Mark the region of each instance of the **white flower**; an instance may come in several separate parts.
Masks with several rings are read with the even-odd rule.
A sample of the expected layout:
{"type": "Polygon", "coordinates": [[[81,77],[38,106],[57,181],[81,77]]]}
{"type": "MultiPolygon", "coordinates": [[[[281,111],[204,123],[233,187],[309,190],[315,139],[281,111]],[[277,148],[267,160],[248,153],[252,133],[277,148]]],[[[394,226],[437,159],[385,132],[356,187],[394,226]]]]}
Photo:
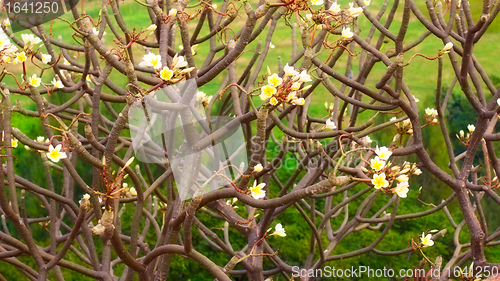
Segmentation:
{"type": "Polygon", "coordinates": [[[276,46],[272,44],[272,42],[269,43],[269,48],[274,49],[275,47],[276,46]]]}
{"type": "Polygon", "coordinates": [[[322,0],[311,0],[311,2],[312,4],[317,6],[325,4],[324,3],[324,1],[322,0]]]}
{"type": "Polygon", "coordinates": [[[341,12],[341,8],[339,4],[335,3],[333,3],[328,10],[329,11],[333,13],[334,15],[339,13],[341,12]]]}
{"type": "Polygon", "coordinates": [[[58,80],[54,77],[52,81],[51,82],[54,87],[54,88],[58,88],[59,89],[64,88],[64,87],[63,83],[59,80],[58,80]]]}
{"type": "Polygon", "coordinates": [[[10,26],[11,23],[10,22],[9,18],[5,18],[7,19],[4,19],[3,24],[6,26],[10,26]]]}
{"type": "Polygon", "coordinates": [[[389,182],[386,180],[386,176],[385,173],[381,173],[380,175],[376,174],[373,175],[373,180],[372,178],[371,182],[374,186],[375,189],[385,188],[389,186],[389,182]]]}
{"type": "Polygon", "coordinates": [[[380,159],[377,155],[375,158],[370,160],[370,167],[375,171],[379,171],[385,167],[386,163],[385,161],[380,160],[380,159]]]}
{"type": "Polygon", "coordinates": [[[425,235],[425,233],[423,232],[421,237],[421,241],[424,247],[429,247],[434,245],[434,241],[430,238],[432,238],[432,235],[430,234],[425,235]]]}
{"type": "Polygon", "coordinates": [[[155,24],[150,25],[146,30],[149,31],[155,31],[157,29],[157,25],[155,24]]]}
{"type": "Polygon", "coordinates": [[[408,182],[409,178],[408,175],[404,174],[401,175],[396,178],[397,181],[402,182],[408,182]]]}
{"type": "Polygon", "coordinates": [[[430,108],[426,108],[425,110],[425,114],[431,116],[435,117],[436,115],[437,117],[438,113],[436,109],[430,108]]]}
{"type": "Polygon", "coordinates": [[[419,99],[415,97],[414,98],[415,102],[419,102],[419,99]]]}
{"type": "Polygon", "coordinates": [[[161,60],[161,56],[159,55],[155,55],[155,54],[150,52],[150,53],[147,54],[143,56],[143,61],[139,63],[139,66],[148,67],[152,67],[155,69],[160,69],[162,66],[161,60]]]}
{"type": "Polygon", "coordinates": [[[58,163],[60,159],[63,159],[67,157],[66,153],[60,151],[63,145],[59,144],[54,148],[51,143],[49,146],[49,152],[47,153],[47,157],[54,162],[58,163]]]}
{"type": "Polygon", "coordinates": [[[352,2],[350,3],[349,4],[348,15],[352,17],[358,17],[363,11],[364,10],[360,7],[354,7],[354,3],[352,2]]]}
{"type": "Polygon", "coordinates": [[[196,100],[196,101],[201,102],[206,96],[207,95],[203,92],[199,91],[200,92],[197,92],[195,96],[196,100]]]}
{"type": "Polygon", "coordinates": [[[397,194],[398,196],[402,198],[406,198],[409,191],[408,187],[409,187],[408,183],[406,182],[401,182],[397,184],[397,185],[393,190],[393,192],[397,194]]]}
{"type": "Polygon", "coordinates": [[[500,107],[500,98],[498,100],[497,98],[497,103],[500,107]]]}
{"type": "Polygon", "coordinates": [[[173,70],[169,69],[166,65],[160,72],[160,77],[165,81],[167,81],[171,79],[174,73],[173,70]]]}
{"type": "Polygon", "coordinates": [[[470,123],[467,127],[470,133],[471,133],[475,130],[475,126],[471,124],[470,123]]]}
{"type": "Polygon", "coordinates": [[[265,183],[261,183],[257,185],[257,181],[254,181],[253,187],[250,188],[251,195],[254,199],[258,199],[266,197],[265,196],[265,191],[261,189],[266,185],[265,183]]]}
{"type": "MultiPolygon", "coordinates": [[[[298,74],[299,73],[295,70],[293,66],[289,66],[287,62],[283,69],[285,73],[285,77],[290,76],[294,76],[298,74]]],[[[500,104],[500,98],[499,100],[499,106],[500,104]]]]}
{"type": "Polygon", "coordinates": [[[268,76],[268,84],[272,86],[272,87],[276,87],[282,84],[283,80],[283,79],[279,77],[276,73],[275,73],[270,76],[268,76]]]}
{"type": "Polygon", "coordinates": [[[25,47],[29,47],[31,45],[35,45],[41,42],[41,39],[37,37],[36,37],[32,34],[22,34],[21,36],[25,45],[25,47]]]}
{"type": "Polygon", "coordinates": [[[418,175],[419,175],[423,172],[418,168],[413,172],[413,174],[418,175]]]}
{"type": "Polygon", "coordinates": [[[392,121],[394,121],[398,118],[394,117],[393,117],[389,120],[392,121]]]}
{"type": "Polygon", "coordinates": [[[261,172],[263,169],[263,167],[260,163],[254,166],[254,172],[261,172]]]}
{"type": "Polygon", "coordinates": [[[37,142],[39,142],[43,143],[45,138],[42,136],[38,136],[36,139],[37,142]]]}
{"type": "Polygon", "coordinates": [[[72,65],[66,60],[68,59],[64,58],[63,63],[65,65],[72,65]]]}
{"type": "Polygon", "coordinates": [[[330,119],[328,119],[327,118],[326,123],[324,127],[326,129],[331,129],[333,130],[337,128],[335,122],[330,119]]]}
{"type": "Polygon", "coordinates": [[[28,78],[28,82],[31,86],[35,87],[39,87],[41,82],[41,78],[37,77],[36,73],[35,75],[34,73],[32,76],[28,78]]]}
{"type": "Polygon", "coordinates": [[[350,28],[349,27],[345,28],[345,26],[342,30],[342,35],[341,37],[343,40],[350,39],[353,37],[354,33],[350,31],[350,28]]]}
{"type": "Polygon", "coordinates": [[[453,48],[453,44],[452,42],[448,42],[441,51],[444,54],[449,53],[449,51],[453,48]]]}
{"type": "Polygon", "coordinates": [[[307,20],[310,21],[312,20],[312,14],[307,14],[305,15],[307,20]]]}
{"type": "Polygon", "coordinates": [[[310,77],[310,75],[308,75],[306,70],[303,70],[300,74],[296,75],[295,76],[293,80],[297,80],[301,83],[308,82],[312,81],[310,77]]]}
{"type": "Polygon", "coordinates": [[[377,146],[375,153],[383,160],[387,160],[392,154],[392,152],[386,147],[385,146],[380,148],[377,146]]]}
{"type": "Polygon", "coordinates": [[[177,10],[175,9],[171,9],[168,14],[169,17],[173,17],[177,14],[177,10]]]}
{"type": "Polygon", "coordinates": [[[53,57],[49,54],[41,54],[42,59],[41,57],[41,59],[43,63],[48,64],[49,64],[52,58],[53,57]]]}
{"type": "Polygon", "coordinates": [[[297,105],[303,105],[305,103],[305,99],[303,98],[297,98],[299,99],[295,99],[291,101],[292,104],[297,105]]]}
{"type": "Polygon", "coordinates": [[[372,143],[372,139],[368,136],[365,136],[364,138],[367,143],[370,144],[372,143]]]}
{"type": "Polygon", "coordinates": [[[271,235],[278,235],[282,237],[285,237],[286,235],[285,230],[282,225],[283,224],[279,223],[275,226],[275,232],[271,235]]]}
{"type": "Polygon", "coordinates": [[[177,54],[173,57],[172,64],[172,69],[181,68],[187,66],[188,64],[185,60],[183,56],[179,56],[178,58],[177,54]]]}
{"type": "Polygon", "coordinates": [[[131,187],[129,190],[130,195],[133,196],[137,196],[137,192],[135,188],[136,187],[131,187]]]}
{"type": "MultiPolygon", "coordinates": [[[[99,34],[99,30],[97,30],[94,26],[93,30],[93,34],[96,36],[100,35],[99,34]]],[[[103,33],[103,36],[107,35],[106,34],[105,30],[103,33]]]]}
{"type": "Polygon", "coordinates": [[[364,0],[365,5],[368,6],[370,5],[371,1],[372,0],[364,0]]]}
{"type": "Polygon", "coordinates": [[[16,148],[18,147],[18,140],[16,138],[12,137],[11,142],[11,147],[16,148]]]}

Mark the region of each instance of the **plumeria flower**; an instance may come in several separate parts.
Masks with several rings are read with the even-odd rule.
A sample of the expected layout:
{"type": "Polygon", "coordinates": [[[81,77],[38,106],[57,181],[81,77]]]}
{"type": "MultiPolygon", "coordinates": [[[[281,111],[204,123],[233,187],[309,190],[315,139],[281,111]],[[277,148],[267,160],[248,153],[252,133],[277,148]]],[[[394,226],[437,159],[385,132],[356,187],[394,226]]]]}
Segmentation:
{"type": "Polygon", "coordinates": [[[27,58],[27,57],[24,51],[20,52],[16,55],[15,61],[14,59],[14,63],[20,63],[24,62],[27,58]]]}
{"type": "Polygon", "coordinates": [[[426,115],[434,117],[438,115],[438,113],[436,109],[431,108],[427,108],[426,107],[425,112],[426,115]]]}
{"type": "Polygon", "coordinates": [[[367,144],[371,144],[372,143],[372,139],[368,136],[365,136],[364,139],[367,144]]]}
{"type": "Polygon", "coordinates": [[[399,182],[395,188],[393,188],[393,192],[397,194],[398,196],[402,198],[406,198],[409,191],[409,186],[407,182],[399,182]]]}
{"type": "Polygon", "coordinates": [[[304,105],[305,101],[304,98],[297,98],[299,99],[292,100],[291,103],[295,105],[304,105]]]}
{"type": "Polygon", "coordinates": [[[183,56],[177,56],[177,54],[173,57],[172,64],[172,69],[181,68],[187,66],[188,64],[185,60],[183,56]]]}
{"type": "Polygon", "coordinates": [[[470,133],[471,133],[475,130],[475,126],[471,124],[470,123],[467,127],[470,133]]]}
{"type": "Polygon", "coordinates": [[[500,107],[500,98],[498,100],[497,98],[497,103],[500,107]]]}
{"type": "Polygon", "coordinates": [[[276,73],[275,73],[270,76],[268,76],[268,82],[270,86],[276,87],[282,84],[283,80],[283,79],[279,77],[276,73]]]}
{"type": "MultiPolygon", "coordinates": [[[[93,34],[96,36],[100,35],[99,34],[99,30],[97,30],[94,26],[93,30],[93,34]]],[[[106,34],[106,33],[104,30],[103,36],[107,35],[106,34]]]]}
{"type": "Polygon", "coordinates": [[[18,147],[18,140],[16,138],[12,137],[11,142],[11,147],[16,148],[18,147]]]}
{"type": "Polygon", "coordinates": [[[375,152],[382,160],[386,160],[392,155],[392,151],[391,151],[386,147],[385,146],[380,148],[379,149],[378,145],[375,151],[375,152]]]}
{"type": "Polygon", "coordinates": [[[283,224],[279,223],[275,226],[275,232],[271,235],[278,235],[282,237],[285,237],[286,235],[285,230],[282,225],[283,224]]]}
{"type": "Polygon", "coordinates": [[[65,65],[70,65],[70,63],[66,60],[68,59],[64,58],[63,63],[65,65]]]}
{"type": "Polygon", "coordinates": [[[257,172],[261,172],[263,169],[263,167],[260,163],[254,166],[254,170],[252,171],[257,172]]]}
{"type": "Polygon", "coordinates": [[[274,106],[278,104],[278,100],[274,97],[272,97],[269,102],[270,104],[274,106]]]}
{"type": "MultiPolygon", "coordinates": [[[[276,88],[270,85],[265,85],[267,86],[262,87],[261,92],[261,96],[266,97],[263,100],[264,100],[270,97],[276,93],[276,88]]],[[[263,98],[261,97],[261,99],[263,98]]]]}
{"type": "Polygon", "coordinates": [[[25,47],[29,47],[31,45],[35,45],[41,42],[42,40],[40,38],[36,37],[32,34],[22,34],[21,36],[25,45],[25,47]]]}
{"type": "Polygon", "coordinates": [[[274,49],[275,47],[274,43],[273,45],[272,42],[269,43],[269,48],[274,49]]]}
{"type": "Polygon", "coordinates": [[[386,163],[385,161],[380,160],[380,159],[377,155],[375,158],[370,160],[370,165],[373,170],[378,171],[379,171],[385,167],[386,163]]]}
{"type": "MultiPolygon", "coordinates": [[[[299,73],[295,70],[293,66],[289,66],[287,62],[283,69],[285,73],[285,77],[290,76],[294,76],[298,74],[299,73]]],[[[499,100],[499,106],[500,104],[500,98],[499,100]]]]}
{"type": "Polygon", "coordinates": [[[62,146],[63,145],[59,144],[54,148],[52,144],[50,144],[49,147],[49,152],[47,153],[47,157],[52,161],[56,163],[61,159],[67,158],[67,156],[65,152],[61,152],[62,146]]]}
{"type": "Polygon", "coordinates": [[[345,26],[342,31],[342,36],[340,37],[344,40],[351,39],[353,37],[354,33],[350,31],[350,28],[349,27],[345,28],[345,26]]]}
{"type": "Polygon", "coordinates": [[[131,196],[137,196],[137,192],[135,188],[136,187],[131,187],[128,192],[127,194],[127,196],[129,192],[131,196]]]}
{"type": "Polygon", "coordinates": [[[358,17],[361,13],[362,15],[363,9],[360,7],[354,7],[354,3],[352,2],[350,3],[349,4],[348,15],[355,18],[356,17],[358,17]]]}
{"type": "Polygon", "coordinates": [[[429,247],[434,245],[434,241],[430,238],[432,238],[432,235],[430,233],[426,235],[425,234],[423,231],[421,238],[421,243],[422,243],[424,247],[429,247]]]}
{"type": "Polygon", "coordinates": [[[452,42],[448,42],[441,51],[442,55],[443,54],[449,53],[452,48],[453,48],[453,44],[452,42]]]}
{"type": "Polygon", "coordinates": [[[335,3],[333,3],[328,10],[328,11],[333,12],[331,13],[335,15],[340,13],[341,12],[341,8],[339,4],[335,3]]]}
{"type": "Polygon", "coordinates": [[[63,83],[59,80],[58,80],[54,77],[52,81],[51,82],[54,87],[54,88],[58,88],[59,89],[64,88],[64,87],[63,83]]]}
{"type": "Polygon", "coordinates": [[[294,82],[290,88],[291,90],[295,91],[299,89],[301,85],[301,83],[297,82],[295,82],[295,84],[294,82]]]}
{"type": "Polygon", "coordinates": [[[52,58],[53,57],[49,54],[41,54],[41,59],[43,63],[48,64],[49,64],[52,58]]]}
{"type": "Polygon", "coordinates": [[[372,0],[364,0],[365,5],[368,6],[370,5],[371,1],[372,0]]]}
{"type": "Polygon", "coordinates": [[[305,15],[307,20],[308,21],[312,21],[312,14],[307,14],[305,15]]]}
{"type": "Polygon", "coordinates": [[[385,173],[380,173],[382,174],[374,174],[373,178],[371,182],[374,186],[375,189],[385,188],[389,186],[389,182],[386,180],[386,176],[385,173]]]}
{"type": "Polygon", "coordinates": [[[157,29],[157,25],[155,24],[153,24],[149,26],[146,30],[147,31],[151,31],[152,32],[156,30],[157,29]]]}
{"type": "Polygon", "coordinates": [[[7,19],[4,19],[3,24],[6,26],[10,26],[11,23],[9,18],[5,18],[7,19]]]}
{"type": "Polygon", "coordinates": [[[155,55],[155,54],[150,52],[150,53],[147,54],[143,56],[143,61],[139,63],[139,66],[146,67],[152,67],[155,69],[160,69],[162,66],[161,60],[161,56],[159,55],[155,55]]]}
{"type": "Polygon", "coordinates": [[[306,70],[303,70],[300,74],[296,76],[298,81],[299,82],[301,83],[308,82],[312,81],[310,77],[310,75],[308,75],[306,70]]]}
{"type": "Polygon", "coordinates": [[[166,81],[170,80],[172,78],[174,71],[170,69],[167,67],[162,67],[164,68],[160,71],[160,75],[161,79],[162,79],[166,81]]]}
{"type": "Polygon", "coordinates": [[[196,96],[195,94],[196,101],[200,103],[204,106],[207,106],[210,102],[212,98],[212,96],[208,96],[203,92],[199,91],[201,92],[197,92],[196,96]]]}
{"type": "Polygon", "coordinates": [[[422,172],[418,167],[413,173],[415,175],[420,175],[422,172]]]}
{"type": "Polygon", "coordinates": [[[333,130],[337,128],[335,122],[330,119],[328,119],[327,118],[326,123],[324,127],[324,129],[329,129],[333,130]]]}
{"type": "Polygon", "coordinates": [[[37,142],[39,142],[43,143],[45,138],[42,136],[38,136],[36,139],[37,142]]]}
{"type": "Polygon", "coordinates": [[[85,194],[85,196],[84,194],[81,200],[79,200],[80,207],[83,203],[85,209],[87,209],[90,205],[90,196],[89,194],[85,194]]]}
{"type": "Polygon", "coordinates": [[[173,17],[176,16],[177,12],[177,10],[175,9],[171,9],[168,14],[169,17],[173,17]]]}
{"type": "Polygon", "coordinates": [[[324,1],[322,0],[311,0],[311,3],[314,5],[319,6],[324,4],[324,1]]]}
{"type": "Polygon", "coordinates": [[[395,178],[397,181],[402,182],[408,182],[409,178],[408,175],[404,174],[402,175],[401,175],[395,178]]]}
{"type": "Polygon", "coordinates": [[[265,191],[261,189],[266,185],[265,183],[261,183],[257,185],[257,181],[254,181],[253,187],[250,188],[251,194],[251,196],[255,199],[260,199],[265,197],[265,191]]]}
{"type": "Polygon", "coordinates": [[[34,73],[32,76],[28,78],[28,82],[31,86],[35,87],[39,87],[41,82],[41,78],[37,77],[36,73],[35,75],[34,73]]]}

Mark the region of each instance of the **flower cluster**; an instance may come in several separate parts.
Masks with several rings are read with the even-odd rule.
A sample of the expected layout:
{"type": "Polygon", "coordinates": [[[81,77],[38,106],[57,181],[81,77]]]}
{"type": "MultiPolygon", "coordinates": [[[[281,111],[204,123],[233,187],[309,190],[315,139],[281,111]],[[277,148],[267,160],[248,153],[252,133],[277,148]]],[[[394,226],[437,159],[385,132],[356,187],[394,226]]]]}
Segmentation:
{"type": "Polygon", "coordinates": [[[467,146],[469,145],[472,135],[475,129],[475,126],[471,124],[470,123],[467,127],[468,131],[466,135],[463,130],[460,130],[459,135],[456,135],[460,142],[467,146]]]}
{"type": "Polygon", "coordinates": [[[407,119],[402,122],[395,123],[395,125],[397,128],[397,132],[402,135],[405,134],[407,134],[411,135],[413,132],[413,130],[411,122],[409,119],[407,119]]]}
{"type": "Polygon", "coordinates": [[[394,165],[388,160],[392,153],[387,147],[383,147],[379,148],[378,145],[375,150],[376,156],[370,160],[370,166],[371,170],[364,169],[364,171],[372,175],[372,179],[370,181],[373,185],[375,189],[381,189],[386,193],[395,193],[402,198],[406,198],[409,190],[409,176],[422,174],[421,171],[416,165],[405,162],[402,168],[396,165],[394,165]],[[393,182],[397,182],[396,186],[392,189],[393,182]]]}
{"type": "Polygon", "coordinates": [[[186,75],[194,69],[194,67],[189,68],[185,68],[188,64],[185,60],[183,56],[177,56],[177,53],[173,58],[170,67],[166,66],[162,67],[161,56],[150,52],[143,56],[143,61],[139,63],[139,66],[146,67],[153,67],[160,78],[168,85],[174,84],[184,79],[186,75]]]}
{"type": "Polygon", "coordinates": [[[276,73],[268,75],[267,82],[269,83],[261,88],[261,93],[259,97],[264,101],[268,100],[270,104],[274,106],[282,102],[298,105],[303,105],[305,102],[304,98],[298,98],[298,92],[306,90],[311,87],[310,85],[300,89],[303,83],[312,81],[306,70],[299,72],[295,70],[293,66],[286,64],[284,68],[284,77],[279,77],[276,73]]]}
{"type": "Polygon", "coordinates": [[[208,96],[203,92],[199,91],[199,93],[198,91],[195,97],[197,103],[200,103],[205,107],[209,104],[212,99],[212,96],[208,96]]]}
{"type": "Polygon", "coordinates": [[[432,108],[426,108],[425,111],[425,117],[427,124],[432,125],[436,125],[438,122],[437,118],[438,114],[437,110],[432,108]]]}

